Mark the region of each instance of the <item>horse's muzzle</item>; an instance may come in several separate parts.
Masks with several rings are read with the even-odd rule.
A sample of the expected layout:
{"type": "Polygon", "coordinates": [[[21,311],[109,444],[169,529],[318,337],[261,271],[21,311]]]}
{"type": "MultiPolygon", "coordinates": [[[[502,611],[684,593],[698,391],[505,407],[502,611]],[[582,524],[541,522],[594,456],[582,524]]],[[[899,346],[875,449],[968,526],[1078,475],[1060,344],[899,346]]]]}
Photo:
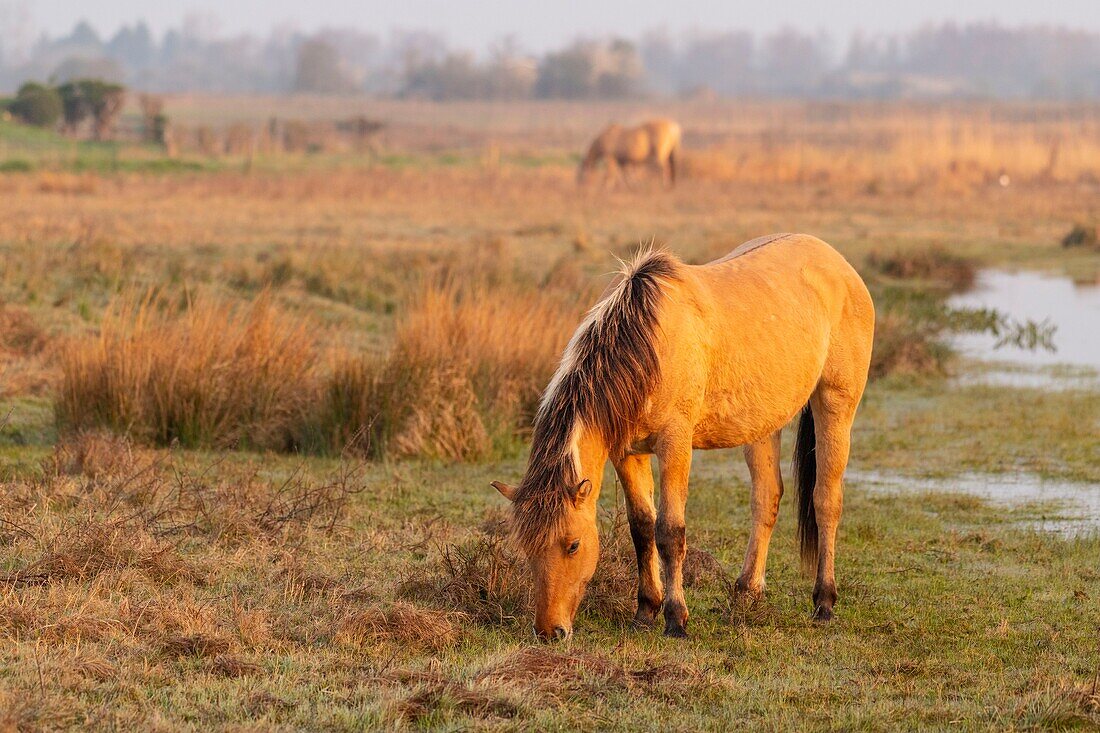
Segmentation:
{"type": "Polygon", "coordinates": [[[531,627],[537,640],[543,642],[557,642],[566,641],[572,637],[572,630],[561,626],[555,626],[552,631],[546,632],[540,632],[536,627],[531,627]]]}

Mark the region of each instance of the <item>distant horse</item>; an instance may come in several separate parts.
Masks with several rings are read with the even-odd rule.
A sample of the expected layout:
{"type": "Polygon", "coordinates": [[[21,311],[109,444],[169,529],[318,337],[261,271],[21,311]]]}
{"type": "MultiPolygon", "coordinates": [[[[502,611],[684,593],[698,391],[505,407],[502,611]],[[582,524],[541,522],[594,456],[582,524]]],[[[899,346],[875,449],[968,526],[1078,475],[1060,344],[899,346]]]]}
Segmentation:
{"type": "Polygon", "coordinates": [[[783,491],[780,467],[780,430],[801,412],[795,449],[799,536],[804,567],[816,567],[813,618],[829,621],[837,597],[834,573],[835,538],[841,513],[843,475],[848,458],[851,426],[867,380],[874,326],[874,308],[865,284],[841,255],[823,241],[807,235],[783,234],[759,238],[704,266],[690,266],[663,252],[642,254],[589,313],[572,338],[538,408],[527,471],[516,488],[494,481],[493,486],[512,502],[512,528],[531,565],[534,583],[534,628],[540,639],[570,637],[576,609],[596,568],[599,549],[596,509],[605,463],[610,458],[623,486],[639,572],[636,623],[651,624],[663,607],[666,636],[686,637],[687,610],[682,585],[682,566],[686,552],[685,510],[692,450],[743,446],[751,477],[751,532],[736,590],[753,596],[764,592],[766,556],[783,491]],[[655,508],[650,456],[656,454],[661,470],[660,506],[655,508]]]}
{"type": "Polygon", "coordinates": [[[655,171],[664,185],[671,187],[675,182],[681,139],[681,128],[675,121],[660,119],[647,122],[636,127],[624,127],[615,123],[600,133],[591,145],[578,170],[578,183],[585,183],[600,161],[604,161],[607,169],[607,177],[613,183],[620,181],[628,183],[623,170],[631,167],[647,165],[655,171]]]}

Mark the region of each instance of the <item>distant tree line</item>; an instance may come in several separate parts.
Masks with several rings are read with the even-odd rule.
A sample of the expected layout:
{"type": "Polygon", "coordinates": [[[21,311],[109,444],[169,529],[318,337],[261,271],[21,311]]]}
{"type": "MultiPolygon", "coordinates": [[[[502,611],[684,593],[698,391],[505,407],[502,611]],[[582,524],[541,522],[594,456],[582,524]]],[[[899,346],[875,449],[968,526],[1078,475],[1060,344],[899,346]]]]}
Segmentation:
{"type": "Polygon", "coordinates": [[[64,132],[76,135],[90,123],[92,137],[97,140],[109,140],[124,104],[126,91],[122,85],[97,79],[78,79],[55,86],[33,82],[27,82],[21,85],[14,98],[7,105],[7,110],[13,117],[26,124],[46,128],[56,127],[59,121],[64,132]]]}
{"type": "Polygon", "coordinates": [[[1047,26],[1008,27],[994,23],[929,25],[905,34],[854,35],[842,44],[824,34],[808,34],[789,28],[759,37],[747,31],[699,32],[675,35],[660,30],[636,39],[581,39],[540,55],[530,54],[507,38],[481,53],[449,47],[441,37],[423,32],[394,32],[386,38],[354,30],[325,30],[310,34],[274,30],[269,36],[218,37],[198,20],[193,19],[157,38],[143,22],[123,28],[104,39],[85,21],[64,37],[43,37],[28,48],[5,52],[4,40],[28,35],[0,28],[0,89],[14,90],[26,79],[52,79],[60,83],[82,78],[99,78],[154,92],[188,91],[347,94],[358,93],[438,99],[608,98],[701,94],[727,96],[875,98],[977,96],[1011,98],[1100,99],[1100,34],[1047,26]]]}

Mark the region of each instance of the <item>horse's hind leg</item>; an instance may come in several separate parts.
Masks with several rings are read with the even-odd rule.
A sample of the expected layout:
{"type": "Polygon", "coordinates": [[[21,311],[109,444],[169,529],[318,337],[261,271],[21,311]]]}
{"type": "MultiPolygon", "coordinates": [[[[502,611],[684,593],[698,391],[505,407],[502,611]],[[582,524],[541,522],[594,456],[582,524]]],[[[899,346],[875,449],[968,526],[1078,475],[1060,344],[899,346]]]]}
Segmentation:
{"type": "Polygon", "coordinates": [[[650,455],[628,455],[615,463],[615,469],[623,486],[626,499],[631,537],[636,551],[638,574],[637,607],[635,623],[647,626],[653,622],[661,608],[663,592],[660,574],[660,567],[655,541],[656,512],[653,499],[654,489],[650,455]]]}
{"type": "Polygon", "coordinates": [[[783,487],[780,465],[780,432],[778,431],[761,442],[745,446],[744,450],[751,477],[751,527],[747,549],[742,570],[735,587],[738,592],[753,595],[761,595],[765,587],[765,572],[769,543],[777,518],[783,487]]]}
{"type": "Polygon", "coordinates": [[[831,620],[837,596],[835,577],[835,542],[843,505],[842,480],[849,456],[851,428],[862,387],[854,395],[850,389],[832,387],[822,383],[810,400],[815,426],[816,480],[813,491],[813,503],[817,527],[817,560],[816,577],[813,594],[814,619],[824,621],[831,620]]]}

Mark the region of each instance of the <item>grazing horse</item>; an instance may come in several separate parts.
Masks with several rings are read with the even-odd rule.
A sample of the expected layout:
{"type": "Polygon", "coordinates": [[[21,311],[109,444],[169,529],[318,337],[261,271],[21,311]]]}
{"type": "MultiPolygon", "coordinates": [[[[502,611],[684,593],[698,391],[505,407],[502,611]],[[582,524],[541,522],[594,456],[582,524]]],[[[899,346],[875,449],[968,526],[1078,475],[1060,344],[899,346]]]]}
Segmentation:
{"type": "Polygon", "coordinates": [[[620,181],[628,183],[623,170],[633,166],[648,165],[657,173],[664,185],[670,187],[675,184],[677,162],[681,141],[681,129],[678,123],[670,120],[660,119],[647,122],[636,127],[624,127],[615,123],[602,131],[593,142],[578,169],[577,180],[583,185],[601,160],[606,162],[607,178],[614,182],[620,181]]]}
{"type": "Polygon", "coordinates": [[[842,506],[842,478],[848,459],[852,422],[867,381],[874,326],[874,307],[864,282],[843,257],[823,241],[805,234],[778,234],[749,241],[725,257],[702,266],[687,266],[666,252],[647,252],[636,259],[589,313],[571,339],[537,412],[528,469],[517,487],[494,481],[492,485],[512,502],[511,526],[533,572],[535,633],[545,639],[570,637],[576,609],[596,568],[599,549],[596,508],[605,464],[610,458],[624,488],[638,569],[637,624],[651,624],[663,607],[666,636],[686,637],[687,610],[682,584],[682,566],[686,552],[685,509],[692,450],[743,446],[751,477],[751,532],[736,590],[753,596],[764,592],[767,551],[784,489],[780,469],[780,430],[800,413],[795,450],[799,538],[804,567],[817,569],[812,601],[814,619],[830,620],[837,597],[834,573],[835,540],[842,506]],[[656,455],[661,468],[659,506],[655,507],[650,455],[656,455]]]}

